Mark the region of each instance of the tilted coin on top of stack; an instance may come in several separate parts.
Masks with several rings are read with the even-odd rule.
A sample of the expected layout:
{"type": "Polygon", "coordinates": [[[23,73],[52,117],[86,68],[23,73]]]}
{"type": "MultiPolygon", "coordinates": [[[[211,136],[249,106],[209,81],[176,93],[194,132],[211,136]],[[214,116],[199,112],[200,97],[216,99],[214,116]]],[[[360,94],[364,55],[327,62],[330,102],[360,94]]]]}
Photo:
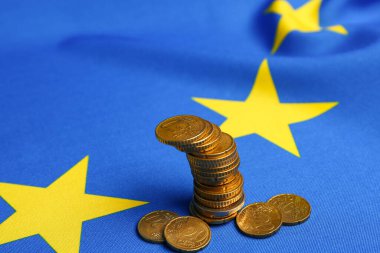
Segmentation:
{"type": "Polygon", "coordinates": [[[186,153],[194,180],[194,195],[189,207],[192,215],[200,218],[210,224],[219,224],[227,222],[235,218],[239,210],[243,207],[245,200],[243,189],[243,178],[238,170],[240,162],[236,144],[233,138],[226,133],[223,133],[218,126],[208,121],[196,116],[188,115],[179,115],[167,119],[158,124],[156,128],[156,137],[161,142],[175,147],[179,150],[186,153]]]}

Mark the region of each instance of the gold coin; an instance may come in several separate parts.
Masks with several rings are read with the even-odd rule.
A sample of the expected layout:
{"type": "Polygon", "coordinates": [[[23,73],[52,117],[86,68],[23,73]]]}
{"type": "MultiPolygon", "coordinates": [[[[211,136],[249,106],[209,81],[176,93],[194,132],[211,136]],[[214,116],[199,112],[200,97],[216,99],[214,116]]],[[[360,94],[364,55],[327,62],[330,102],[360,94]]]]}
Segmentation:
{"type": "Polygon", "coordinates": [[[194,140],[189,143],[180,143],[177,147],[178,150],[185,152],[192,152],[193,150],[197,150],[196,147],[204,144],[211,138],[214,130],[212,123],[208,122],[209,121],[204,120],[204,122],[206,125],[206,129],[205,129],[203,134],[198,137],[194,140]]]}
{"type": "Polygon", "coordinates": [[[231,173],[225,176],[221,177],[204,177],[193,174],[193,178],[200,183],[205,185],[212,186],[218,186],[227,184],[235,179],[236,176],[238,172],[238,168],[237,168],[233,170],[232,169],[231,173]]]}
{"type": "Polygon", "coordinates": [[[237,151],[235,146],[235,148],[224,155],[225,156],[218,157],[214,159],[209,159],[197,157],[191,154],[187,154],[187,157],[190,164],[196,166],[206,168],[220,167],[229,164],[236,159],[237,154],[238,155],[237,151]]]}
{"type": "Polygon", "coordinates": [[[237,225],[242,232],[250,236],[261,238],[267,237],[272,235],[280,229],[282,221],[281,211],[276,207],[270,204],[266,203],[259,202],[257,203],[251,204],[242,209],[237,215],[236,220],[237,225]]]}
{"type": "Polygon", "coordinates": [[[240,191],[237,195],[233,197],[226,200],[217,201],[204,199],[195,192],[194,193],[194,198],[197,202],[206,207],[212,208],[216,208],[216,209],[220,208],[224,208],[229,206],[240,200],[243,195],[243,191],[240,191]]]}
{"type": "Polygon", "coordinates": [[[282,221],[284,225],[296,225],[301,223],[305,221],[309,218],[311,211],[311,207],[309,203],[303,198],[294,194],[280,194],[275,196],[268,200],[268,204],[269,203],[279,208],[282,214],[282,221]]]}
{"type": "Polygon", "coordinates": [[[217,171],[205,169],[197,167],[191,167],[192,174],[195,175],[202,177],[209,177],[213,178],[222,177],[226,177],[233,173],[234,170],[237,170],[240,165],[240,160],[239,158],[238,162],[231,166],[225,170],[221,171],[217,171]]]}
{"type": "Polygon", "coordinates": [[[166,144],[173,145],[184,145],[190,143],[198,138],[204,134],[207,129],[207,125],[205,121],[198,117],[190,115],[179,115],[167,119],[159,123],[155,131],[157,139],[161,142],[166,144]]]}
{"type": "Polygon", "coordinates": [[[212,123],[211,123],[213,131],[209,138],[201,145],[196,146],[196,148],[195,152],[199,153],[200,152],[211,149],[213,149],[218,143],[222,133],[219,127],[216,125],[212,123]]]}
{"type": "Polygon", "coordinates": [[[238,172],[234,179],[229,183],[224,185],[218,186],[209,186],[201,184],[198,182],[194,180],[194,192],[195,192],[200,196],[206,199],[211,200],[217,201],[224,200],[231,198],[235,196],[241,191],[242,191],[243,185],[243,178],[239,172],[238,172]]]}
{"type": "Polygon", "coordinates": [[[234,213],[229,216],[220,218],[210,218],[202,215],[196,211],[192,202],[191,201],[189,208],[191,215],[195,216],[201,219],[209,224],[215,225],[222,224],[226,223],[232,220],[236,217],[237,213],[237,212],[234,213]]]}
{"type": "Polygon", "coordinates": [[[211,231],[209,227],[205,222],[198,218],[190,216],[182,216],[184,217],[179,217],[172,220],[168,223],[164,230],[164,235],[167,242],[172,248],[178,251],[183,252],[195,252],[200,250],[208,245],[211,239],[211,231]]]}
{"type": "Polygon", "coordinates": [[[240,164],[240,159],[238,153],[235,153],[235,156],[231,159],[230,163],[221,165],[222,166],[210,166],[206,167],[204,166],[194,165],[193,163],[189,162],[190,167],[195,170],[205,171],[215,173],[221,171],[225,171],[233,167],[237,166],[237,164],[240,164]]]}
{"type": "Polygon", "coordinates": [[[233,138],[228,134],[223,132],[218,140],[218,142],[214,149],[207,151],[194,154],[195,156],[205,158],[213,159],[217,157],[224,156],[222,155],[226,154],[236,147],[236,145],[233,138]]]}
{"type": "Polygon", "coordinates": [[[165,241],[163,235],[164,229],[167,223],[174,218],[179,216],[175,213],[170,211],[160,210],[149,213],[141,218],[138,224],[138,231],[141,237],[146,240],[150,242],[157,243],[161,243],[165,241]]]}
{"type": "Polygon", "coordinates": [[[195,208],[198,212],[204,216],[211,218],[220,218],[229,216],[232,214],[237,212],[244,206],[245,198],[244,193],[243,196],[236,202],[229,206],[222,208],[217,208],[219,209],[206,207],[201,204],[197,202],[195,198],[192,199],[195,208]]]}

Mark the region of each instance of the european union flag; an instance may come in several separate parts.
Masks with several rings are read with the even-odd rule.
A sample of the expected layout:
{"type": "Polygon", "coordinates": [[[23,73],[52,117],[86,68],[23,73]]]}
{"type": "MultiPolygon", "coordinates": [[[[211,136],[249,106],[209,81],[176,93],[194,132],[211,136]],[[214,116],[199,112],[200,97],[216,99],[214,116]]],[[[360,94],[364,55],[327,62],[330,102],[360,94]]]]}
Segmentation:
{"type": "Polygon", "coordinates": [[[0,12],[0,252],[165,252],[170,250],[163,245],[146,243],[138,235],[136,229],[139,219],[149,211],[165,209],[187,216],[193,189],[192,176],[184,155],[155,140],[154,129],[163,119],[180,114],[194,114],[213,122],[235,138],[241,161],[240,172],[244,175],[246,203],[262,202],[279,193],[294,193],[308,199],[313,209],[308,221],[300,226],[282,227],[276,235],[266,239],[254,239],[241,234],[233,222],[211,227],[212,239],[205,252],[380,252],[380,169],[380,112],[380,60],[380,1],[349,0],[187,1],[43,1],[2,1],[0,12]]]}

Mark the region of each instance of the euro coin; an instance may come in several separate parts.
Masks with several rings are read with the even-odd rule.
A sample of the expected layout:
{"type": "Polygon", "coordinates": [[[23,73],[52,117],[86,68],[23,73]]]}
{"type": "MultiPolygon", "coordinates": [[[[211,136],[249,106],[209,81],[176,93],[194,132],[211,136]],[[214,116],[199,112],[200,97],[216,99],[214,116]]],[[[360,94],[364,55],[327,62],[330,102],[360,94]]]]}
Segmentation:
{"type": "Polygon", "coordinates": [[[282,194],[274,196],[267,202],[279,208],[282,214],[282,221],[284,225],[296,225],[301,223],[307,220],[311,213],[311,207],[309,203],[303,198],[294,194],[282,194]]]}
{"type": "Polygon", "coordinates": [[[206,121],[198,117],[190,115],[179,115],[167,119],[158,124],[155,131],[156,136],[159,141],[166,144],[173,145],[184,145],[190,143],[198,138],[204,134],[207,129],[206,121]]]}
{"type": "Polygon", "coordinates": [[[196,201],[196,200],[193,196],[193,202],[194,206],[197,211],[198,212],[204,216],[211,218],[220,218],[229,216],[232,214],[237,212],[244,206],[245,198],[244,193],[241,198],[236,202],[229,206],[222,208],[211,208],[203,206],[203,205],[196,201]]]}
{"type": "Polygon", "coordinates": [[[219,142],[220,137],[222,134],[221,130],[220,129],[217,125],[211,123],[212,127],[212,132],[210,136],[204,141],[202,145],[197,145],[193,151],[194,152],[195,150],[196,154],[197,154],[201,152],[206,152],[206,150],[212,150],[219,142]]]}
{"type": "Polygon", "coordinates": [[[216,201],[210,200],[203,198],[200,196],[195,192],[194,194],[194,198],[197,202],[206,207],[213,208],[224,208],[230,206],[241,199],[243,195],[243,193],[241,190],[237,195],[231,198],[226,200],[216,201]]]}
{"type": "Polygon", "coordinates": [[[205,168],[220,167],[229,164],[235,160],[238,154],[235,146],[235,148],[224,155],[213,159],[203,158],[198,157],[191,154],[187,154],[187,158],[188,158],[190,164],[196,166],[205,168]]]}
{"type": "Polygon", "coordinates": [[[191,167],[192,173],[194,175],[202,177],[209,177],[214,178],[221,177],[219,178],[227,177],[233,173],[235,169],[237,171],[240,164],[240,159],[239,162],[234,164],[234,166],[231,166],[227,169],[223,171],[217,171],[202,169],[200,169],[196,167],[191,167]]]}
{"type": "Polygon", "coordinates": [[[195,252],[200,250],[208,245],[211,239],[211,231],[207,223],[198,218],[190,216],[183,216],[171,220],[167,225],[164,230],[164,236],[169,246],[175,250],[182,252],[195,252]]]}
{"type": "Polygon", "coordinates": [[[217,225],[226,223],[232,220],[236,217],[237,213],[236,212],[226,217],[218,218],[211,218],[204,216],[197,212],[195,208],[194,207],[193,202],[191,202],[189,208],[190,214],[201,219],[207,223],[213,225],[217,225]]]}
{"type": "Polygon", "coordinates": [[[198,182],[194,180],[194,192],[198,194],[200,196],[206,199],[217,201],[224,200],[231,198],[237,195],[241,190],[242,192],[243,182],[243,178],[239,172],[230,183],[224,185],[218,186],[209,186],[201,184],[198,182]]]}
{"type": "Polygon", "coordinates": [[[221,133],[221,135],[219,139],[217,144],[214,149],[205,152],[201,152],[194,155],[204,158],[213,159],[222,156],[230,151],[236,147],[234,140],[229,134],[225,133],[221,133]]]}
{"type": "Polygon", "coordinates": [[[164,229],[168,222],[179,216],[175,213],[170,211],[160,210],[149,213],[141,218],[138,224],[138,232],[143,239],[150,242],[157,243],[161,243],[165,241],[163,233],[164,229]]]}
{"type": "Polygon", "coordinates": [[[220,171],[225,171],[234,167],[238,167],[240,164],[240,159],[238,153],[235,153],[235,156],[231,159],[230,163],[223,165],[219,166],[215,165],[206,167],[193,164],[194,163],[189,162],[191,169],[210,172],[216,173],[220,171]]]}
{"type": "Polygon", "coordinates": [[[195,174],[193,174],[193,176],[194,180],[195,180],[202,184],[210,186],[218,186],[222,185],[227,184],[232,181],[233,181],[236,176],[238,172],[238,169],[233,169],[230,174],[226,176],[222,177],[202,177],[195,174]]]}
{"type": "Polygon", "coordinates": [[[270,204],[266,203],[259,202],[257,203],[251,204],[243,208],[238,214],[236,218],[236,223],[239,229],[245,234],[254,237],[260,238],[264,238],[272,235],[278,231],[281,226],[282,222],[282,218],[281,211],[276,207],[270,204]]]}
{"type": "Polygon", "coordinates": [[[194,140],[189,143],[180,143],[175,147],[180,151],[188,153],[195,152],[203,150],[203,146],[207,146],[209,141],[213,136],[214,132],[214,128],[213,124],[205,120],[206,128],[203,134],[198,137],[194,140]]]}

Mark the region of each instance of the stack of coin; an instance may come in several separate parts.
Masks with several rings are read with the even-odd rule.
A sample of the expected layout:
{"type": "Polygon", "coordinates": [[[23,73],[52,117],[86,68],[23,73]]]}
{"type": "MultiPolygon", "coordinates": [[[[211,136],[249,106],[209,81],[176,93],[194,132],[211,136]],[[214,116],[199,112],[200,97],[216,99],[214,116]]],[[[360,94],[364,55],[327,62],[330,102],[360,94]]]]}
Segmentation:
{"type": "Polygon", "coordinates": [[[243,207],[245,199],[243,188],[243,178],[238,170],[240,161],[235,141],[230,135],[222,132],[218,126],[208,121],[192,115],[181,115],[172,117],[161,122],[156,129],[156,137],[161,142],[175,147],[179,150],[187,153],[187,158],[189,162],[194,181],[194,193],[193,198],[190,204],[190,210],[191,214],[200,218],[210,224],[222,224],[235,218],[239,210],[243,207]]]}

